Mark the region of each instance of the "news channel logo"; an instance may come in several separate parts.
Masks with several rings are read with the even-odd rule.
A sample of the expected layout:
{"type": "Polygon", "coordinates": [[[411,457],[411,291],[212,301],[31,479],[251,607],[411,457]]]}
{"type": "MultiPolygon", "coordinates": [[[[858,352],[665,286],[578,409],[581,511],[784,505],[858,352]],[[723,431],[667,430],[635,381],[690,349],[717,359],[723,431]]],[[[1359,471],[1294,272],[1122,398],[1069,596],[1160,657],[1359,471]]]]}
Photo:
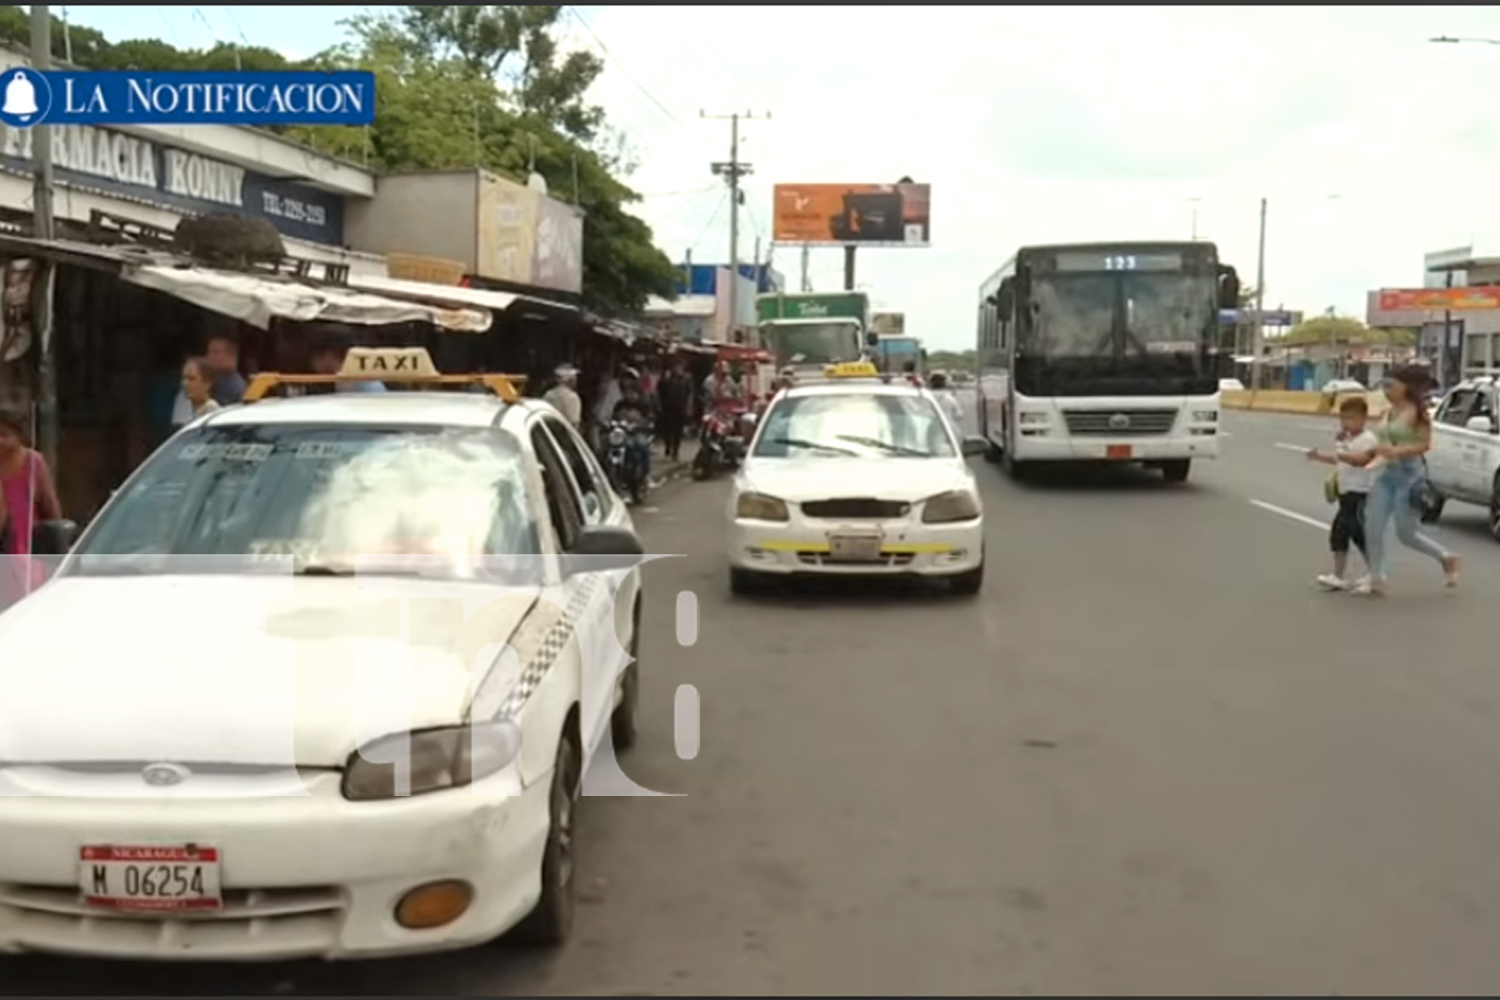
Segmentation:
{"type": "Polygon", "coordinates": [[[0,124],[22,131],[41,125],[241,125],[246,126],[299,125],[369,125],[375,113],[375,78],[368,71],[198,72],[93,72],[66,70],[41,72],[29,67],[11,67],[0,74],[0,124]]]}

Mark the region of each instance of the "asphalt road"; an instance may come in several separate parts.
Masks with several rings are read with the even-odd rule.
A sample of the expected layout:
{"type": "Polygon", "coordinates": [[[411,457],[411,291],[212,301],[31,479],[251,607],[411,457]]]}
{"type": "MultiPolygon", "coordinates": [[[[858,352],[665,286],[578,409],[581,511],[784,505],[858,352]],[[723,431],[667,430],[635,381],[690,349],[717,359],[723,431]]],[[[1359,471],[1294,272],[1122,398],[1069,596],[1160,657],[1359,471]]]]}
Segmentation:
{"type": "Polygon", "coordinates": [[[3,993],[386,995],[828,993],[1211,994],[1492,993],[1500,988],[1500,795],[1500,682],[1489,615],[1500,597],[1500,548],[1484,532],[1482,512],[1451,511],[1439,535],[1467,559],[1461,592],[1442,594],[1436,570],[1403,552],[1397,557],[1393,596],[1383,602],[1315,592],[1311,578],[1326,565],[1322,471],[1284,446],[1324,443],[1332,426],[1318,419],[1229,414],[1224,458],[1175,488],[1146,473],[1061,475],[1021,488],[984,466],[991,575],[978,600],[907,588],[806,588],[758,601],[730,599],[721,551],[724,483],[667,485],[639,519],[653,550],[684,555],[650,568],[643,741],[623,766],[640,783],[681,797],[585,800],[582,869],[586,898],[573,944],[547,959],[500,947],[421,960],[359,965],[181,969],[27,960],[4,972],[3,993]],[[702,692],[702,752],[679,761],[672,740],[672,694],[684,682],[702,692]],[[699,641],[688,649],[675,641],[674,599],[684,589],[699,595],[699,641]]]}

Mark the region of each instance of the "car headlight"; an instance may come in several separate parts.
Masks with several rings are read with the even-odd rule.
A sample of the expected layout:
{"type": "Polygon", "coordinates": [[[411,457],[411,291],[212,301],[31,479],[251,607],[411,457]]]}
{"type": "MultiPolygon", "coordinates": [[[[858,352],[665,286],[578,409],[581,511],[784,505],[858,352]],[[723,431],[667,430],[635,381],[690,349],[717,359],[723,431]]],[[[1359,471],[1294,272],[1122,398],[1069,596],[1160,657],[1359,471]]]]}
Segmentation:
{"type": "Polygon", "coordinates": [[[376,740],[352,754],[347,763],[343,781],[343,796],[350,801],[386,800],[463,787],[501,771],[515,760],[521,747],[520,729],[508,721],[396,734],[376,740]]]}
{"type": "Polygon", "coordinates": [[[757,493],[743,493],[738,497],[736,507],[736,518],[743,519],[782,522],[789,520],[789,511],[785,502],[777,498],[757,493]]]}
{"type": "Polygon", "coordinates": [[[1030,412],[1021,412],[1017,415],[1021,426],[1035,426],[1048,424],[1049,418],[1049,413],[1042,411],[1034,411],[1030,412]]]}
{"type": "Polygon", "coordinates": [[[1219,419],[1219,415],[1217,411],[1195,411],[1192,415],[1193,422],[1215,422],[1219,419]]]}
{"type": "Polygon", "coordinates": [[[954,491],[935,496],[926,501],[923,507],[922,522],[927,523],[946,523],[972,520],[980,517],[980,506],[976,495],[966,491],[954,491]]]}
{"type": "Polygon", "coordinates": [[[610,445],[618,446],[625,444],[627,435],[624,429],[616,427],[610,430],[608,436],[608,441],[610,445]]]}

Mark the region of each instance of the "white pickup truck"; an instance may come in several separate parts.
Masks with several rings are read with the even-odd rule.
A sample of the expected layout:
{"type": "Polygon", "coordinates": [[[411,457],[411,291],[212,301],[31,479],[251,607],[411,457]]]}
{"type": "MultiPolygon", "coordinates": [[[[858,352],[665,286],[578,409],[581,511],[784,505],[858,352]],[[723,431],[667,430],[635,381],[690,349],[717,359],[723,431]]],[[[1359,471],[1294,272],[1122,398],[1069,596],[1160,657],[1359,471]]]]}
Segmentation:
{"type": "Polygon", "coordinates": [[[1500,406],[1497,397],[1500,387],[1494,376],[1465,380],[1448,392],[1434,414],[1432,447],[1427,456],[1428,477],[1436,498],[1422,513],[1422,520],[1430,524],[1438,519],[1447,500],[1486,507],[1491,535],[1500,542],[1500,406]]]}

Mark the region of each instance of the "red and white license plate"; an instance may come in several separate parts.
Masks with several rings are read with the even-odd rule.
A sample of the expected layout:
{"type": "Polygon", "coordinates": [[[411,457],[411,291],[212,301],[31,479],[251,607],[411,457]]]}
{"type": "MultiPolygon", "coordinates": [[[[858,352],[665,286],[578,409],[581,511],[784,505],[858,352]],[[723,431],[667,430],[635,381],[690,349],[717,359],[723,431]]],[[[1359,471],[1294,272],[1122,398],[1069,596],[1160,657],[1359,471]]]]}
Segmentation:
{"type": "Polygon", "coordinates": [[[1113,460],[1127,460],[1133,458],[1133,447],[1130,445],[1106,445],[1106,458],[1113,460]]]}
{"type": "Polygon", "coordinates": [[[79,882],[84,901],[90,906],[119,911],[151,912],[210,911],[223,908],[219,852],[213,847],[189,846],[88,846],[81,850],[79,882]]]}

